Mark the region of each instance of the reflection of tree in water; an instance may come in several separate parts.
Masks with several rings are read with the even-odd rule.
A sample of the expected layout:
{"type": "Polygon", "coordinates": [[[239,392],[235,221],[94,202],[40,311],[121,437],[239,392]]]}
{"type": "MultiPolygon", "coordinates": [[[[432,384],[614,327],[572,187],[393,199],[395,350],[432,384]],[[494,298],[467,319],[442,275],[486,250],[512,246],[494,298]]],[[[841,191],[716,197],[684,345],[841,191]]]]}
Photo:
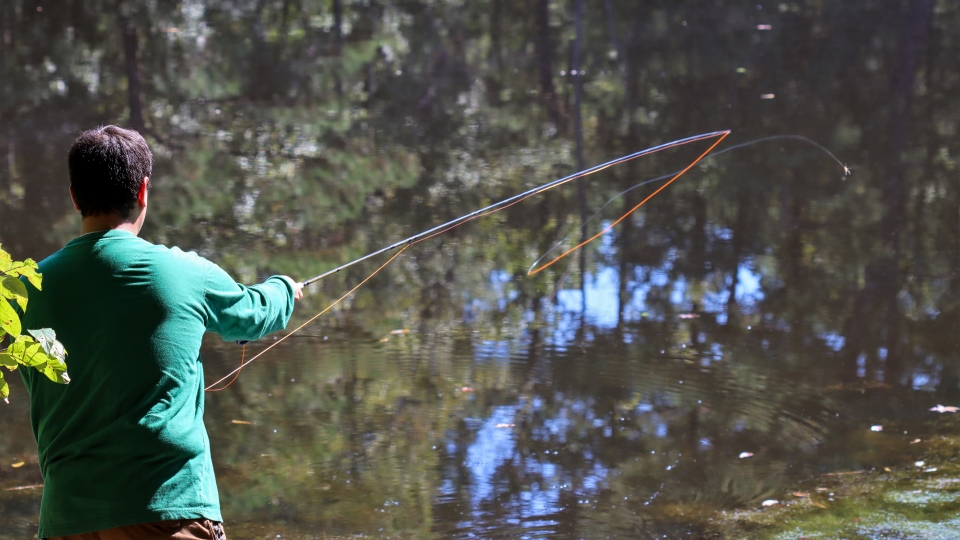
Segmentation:
{"type": "MultiPolygon", "coordinates": [[[[822,404],[800,393],[782,397],[788,402],[778,406],[756,389],[726,378],[731,375],[718,370],[705,375],[697,368],[685,369],[682,359],[668,359],[650,350],[654,362],[644,361],[638,350],[626,351],[614,342],[597,340],[591,354],[597,358],[637,358],[628,370],[655,374],[651,380],[627,375],[621,363],[591,363],[588,368],[604,374],[600,383],[579,371],[585,363],[553,355],[555,377],[529,388],[515,408],[512,418],[516,425],[514,438],[506,442],[511,448],[492,476],[481,479],[494,490],[487,500],[472,502],[473,492],[463,493],[469,499],[454,502],[459,511],[480,521],[468,526],[472,527],[514,516],[532,520],[539,516],[530,510],[530,497],[546,499],[557,506],[551,511],[542,511],[538,518],[569,523],[560,513],[574,501],[591,500],[593,506],[604,508],[612,503],[635,514],[638,521],[657,520],[665,507],[692,506],[721,508],[748,502],[773,491],[786,476],[801,476],[810,470],[780,471],[781,462],[806,460],[825,435],[820,423],[826,415],[822,404]],[[766,464],[738,466],[736,455],[744,449],[753,449],[766,464]],[[643,380],[630,389],[613,382],[620,380],[643,380]],[[680,364],[666,371],[659,363],[680,364]],[[613,345],[621,354],[603,350],[613,345]]],[[[456,442],[458,447],[480,444],[489,425],[456,442]]],[[[484,465],[464,462],[462,453],[449,459],[467,467],[484,465]]],[[[586,503],[574,502],[574,508],[586,503]]]]}

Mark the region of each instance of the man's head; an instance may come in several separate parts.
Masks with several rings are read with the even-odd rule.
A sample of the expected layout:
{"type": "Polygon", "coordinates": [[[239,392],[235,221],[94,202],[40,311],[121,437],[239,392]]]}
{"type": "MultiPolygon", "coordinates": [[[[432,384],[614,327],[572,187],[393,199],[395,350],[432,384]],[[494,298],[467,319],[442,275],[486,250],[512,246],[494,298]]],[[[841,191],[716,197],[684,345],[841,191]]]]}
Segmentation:
{"type": "Polygon", "coordinates": [[[70,150],[68,159],[71,189],[75,203],[83,217],[116,214],[124,220],[132,219],[131,212],[139,202],[145,207],[145,185],[152,173],[152,155],[144,139],[138,132],[108,125],[83,132],[76,140],[70,150]]]}

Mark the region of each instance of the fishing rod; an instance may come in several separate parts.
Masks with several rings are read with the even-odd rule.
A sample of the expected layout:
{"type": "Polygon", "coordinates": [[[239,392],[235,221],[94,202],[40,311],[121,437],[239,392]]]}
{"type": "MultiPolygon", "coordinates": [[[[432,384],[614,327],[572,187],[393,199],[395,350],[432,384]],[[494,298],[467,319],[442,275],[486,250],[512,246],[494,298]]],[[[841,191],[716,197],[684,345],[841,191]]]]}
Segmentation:
{"type": "Polygon", "coordinates": [[[437,226],[385,247],[305,281],[301,282],[304,287],[363,261],[397,248],[401,248],[372,273],[351,289],[321,311],[292,331],[269,345],[250,359],[246,359],[245,352],[246,341],[237,341],[242,347],[240,366],[204,389],[209,392],[219,392],[233,384],[242,369],[326,313],[370,280],[413,244],[443,233],[474,219],[506,208],[523,200],[552,188],[624,162],[670,148],[702,140],[717,138],[708,149],[653,193],[599,233],[575,246],[535,271],[528,272],[528,276],[539,272],[605,233],[697,164],[730,134],[730,130],[723,130],[693,136],[666,143],[630,154],[584,170],[526,191],[437,226]],[[225,386],[216,387],[231,376],[233,377],[225,386]]]}
{"type": "Polygon", "coordinates": [[[306,286],[330,276],[354,265],[376,256],[401,247],[406,247],[469,221],[475,218],[543,192],[557,186],[619,164],[634,159],[673,147],[680,146],[693,142],[728,135],[730,130],[723,130],[693,136],[666,143],[617,158],[531,189],[442,224],[380,249],[302,282],[306,286]]]}

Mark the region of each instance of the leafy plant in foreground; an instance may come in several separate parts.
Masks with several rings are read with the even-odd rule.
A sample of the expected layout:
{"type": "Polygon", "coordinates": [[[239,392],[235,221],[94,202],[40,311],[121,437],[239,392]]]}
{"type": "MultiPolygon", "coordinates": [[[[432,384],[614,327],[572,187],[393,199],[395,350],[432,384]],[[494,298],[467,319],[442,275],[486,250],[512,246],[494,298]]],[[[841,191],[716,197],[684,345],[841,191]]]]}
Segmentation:
{"type": "MultiPolygon", "coordinates": [[[[70,380],[66,370],[65,358],[67,353],[64,347],[56,338],[55,332],[48,328],[28,331],[23,333],[19,314],[10,302],[15,302],[21,312],[26,309],[28,298],[27,289],[19,277],[25,277],[37,290],[41,289],[41,275],[35,262],[29,258],[23,261],[13,261],[10,255],[0,247],[0,319],[0,341],[9,333],[11,342],[7,348],[0,351],[0,364],[12,371],[22,365],[35,368],[54,382],[65,384],[70,380]]],[[[9,387],[0,370],[0,397],[6,401],[9,394],[9,387]]]]}

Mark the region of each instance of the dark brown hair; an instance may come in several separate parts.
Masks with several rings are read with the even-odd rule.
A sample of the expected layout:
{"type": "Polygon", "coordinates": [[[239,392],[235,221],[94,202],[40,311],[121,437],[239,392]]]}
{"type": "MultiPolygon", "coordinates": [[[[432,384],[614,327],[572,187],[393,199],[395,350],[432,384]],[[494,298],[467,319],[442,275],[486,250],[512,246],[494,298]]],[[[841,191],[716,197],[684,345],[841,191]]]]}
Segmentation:
{"type": "Polygon", "coordinates": [[[117,213],[125,219],[129,218],[144,180],[152,175],[152,155],[143,137],[136,131],[109,125],[85,131],[76,139],[69,152],[68,161],[71,186],[82,216],[117,213]]]}

